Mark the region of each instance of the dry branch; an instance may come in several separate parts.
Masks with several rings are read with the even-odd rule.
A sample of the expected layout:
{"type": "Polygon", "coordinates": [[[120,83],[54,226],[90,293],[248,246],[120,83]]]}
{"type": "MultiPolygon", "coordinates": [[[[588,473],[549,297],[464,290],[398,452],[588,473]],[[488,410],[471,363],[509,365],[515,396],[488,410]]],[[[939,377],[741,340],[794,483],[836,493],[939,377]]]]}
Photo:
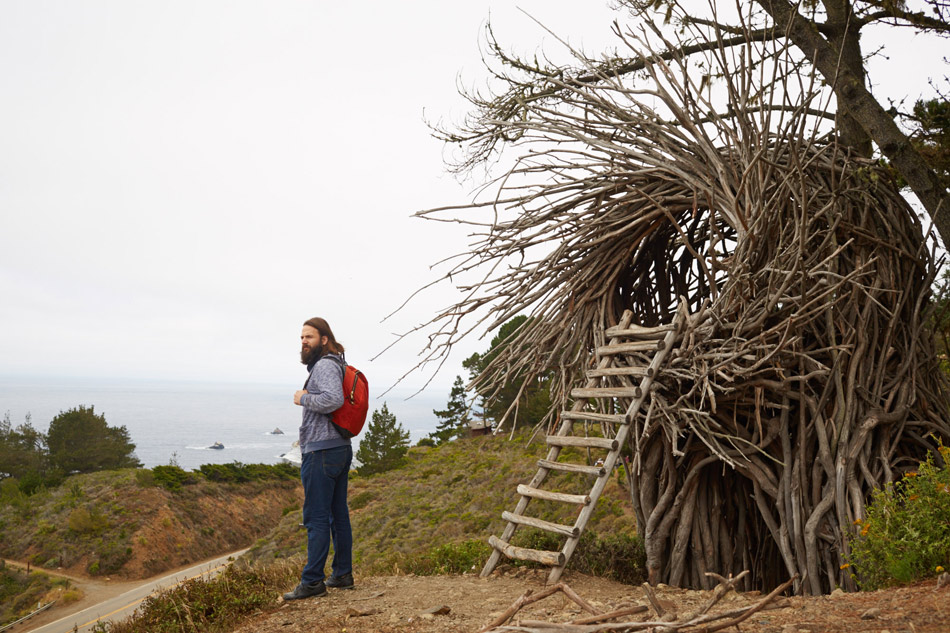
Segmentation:
{"type": "MultiPolygon", "coordinates": [[[[736,579],[720,579],[721,583],[712,599],[698,611],[682,620],[671,617],[660,620],[642,621],[605,622],[606,620],[648,611],[647,607],[641,605],[564,623],[530,620],[523,620],[514,625],[503,625],[525,605],[524,600],[530,591],[516,601],[503,616],[483,629],[478,633],[497,633],[503,631],[519,631],[525,633],[596,633],[612,631],[633,632],[637,631],[696,632],[710,633],[736,626],[756,613],[775,604],[777,598],[791,587],[794,578],[782,584],[760,600],[749,606],[725,611],[715,614],[708,613],[723,595],[734,588],[736,579]]],[[[644,589],[647,596],[653,603],[657,600],[647,584],[644,589]]],[[[546,591],[543,597],[553,594],[563,583],[546,591]]]]}

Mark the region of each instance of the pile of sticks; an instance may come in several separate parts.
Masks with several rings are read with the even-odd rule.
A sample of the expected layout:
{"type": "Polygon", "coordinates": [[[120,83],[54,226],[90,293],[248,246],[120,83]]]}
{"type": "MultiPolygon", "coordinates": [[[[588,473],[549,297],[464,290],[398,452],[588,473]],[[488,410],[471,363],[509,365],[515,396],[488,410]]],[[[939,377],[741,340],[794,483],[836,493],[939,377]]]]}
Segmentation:
{"type": "MultiPolygon", "coordinates": [[[[496,327],[520,312],[532,315],[477,379],[475,387],[489,392],[524,376],[545,376],[551,381],[556,411],[568,408],[570,388],[582,382],[607,329],[629,308],[643,327],[669,323],[680,300],[704,318],[692,320],[632,427],[626,470],[652,583],[709,588],[709,571],[728,576],[747,569],[746,587],[774,588],[793,578],[795,592],[817,594],[854,586],[848,559],[850,538],[872,488],[893,482],[932,451],[938,439],[950,440],[947,398],[930,327],[930,289],[937,271],[927,232],[885,171],[871,162],[850,159],[816,111],[822,87],[797,73],[787,50],[755,51],[711,50],[703,71],[720,79],[713,91],[687,58],[661,59],[646,39],[617,33],[643,61],[643,74],[633,80],[602,74],[586,84],[564,81],[556,98],[523,102],[525,115],[517,120],[482,118],[524,151],[489,201],[466,206],[470,216],[451,219],[478,227],[471,251],[447,274],[466,296],[434,319],[428,361],[446,353],[461,336],[483,326],[496,327]],[[470,284],[458,281],[483,270],[470,284]],[[487,219],[469,217],[484,209],[487,219]]],[[[422,213],[444,221],[449,208],[422,213]]]]}
{"type": "Polygon", "coordinates": [[[674,609],[663,605],[647,582],[643,584],[644,593],[650,605],[636,605],[604,613],[600,613],[563,582],[535,594],[530,589],[511,605],[507,611],[477,633],[499,633],[505,631],[528,633],[597,633],[613,631],[633,632],[638,631],[662,633],[699,631],[710,633],[736,626],[758,612],[766,609],[787,607],[781,595],[792,584],[791,580],[778,587],[761,599],[749,606],[712,613],[712,608],[730,591],[734,591],[741,578],[748,574],[747,570],[734,578],[724,578],[715,574],[708,574],[712,578],[719,580],[719,584],[708,601],[699,609],[680,618],[674,609]],[[523,619],[514,624],[507,624],[522,608],[558,592],[563,593],[591,615],[568,622],[552,622],[523,619]],[[632,615],[646,613],[652,610],[655,617],[632,621],[623,619],[632,615]]]}

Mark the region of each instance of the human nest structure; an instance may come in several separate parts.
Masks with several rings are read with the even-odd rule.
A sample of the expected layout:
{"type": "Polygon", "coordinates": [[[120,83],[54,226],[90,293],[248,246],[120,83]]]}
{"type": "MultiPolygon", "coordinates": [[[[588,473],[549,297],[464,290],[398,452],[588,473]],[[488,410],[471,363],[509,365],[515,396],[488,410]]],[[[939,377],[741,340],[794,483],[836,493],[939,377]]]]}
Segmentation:
{"type": "MultiPolygon", "coordinates": [[[[772,588],[794,578],[796,592],[817,594],[854,586],[848,545],[871,490],[894,481],[933,451],[938,439],[950,438],[947,398],[930,327],[930,289],[937,271],[925,229],[884,170],[839,148],[818,104],[822,96],[784,51],[714,50],[707,58],[707,74],[721,78],[712,89],[684,57],[660,57],[645,40],[618,33],[644,68],[635,82],[605,73],[583,82],[548,73],[539,92],[535,68],[531,84],[507,77],[511,89],[496,98],[476,100],[477,116],[456,137],[482,152],[502,141],[521,148],[518,161],[497,181],[492,200],[465,206],[471,215],[453,218],[479,227],[471,252],[446,275],[451,278],[488,270],[470,284],[458,284],[468,295],[435,319],[431,355],[440,355],[465,333],[462,319],[497,326],[521,312],[532,316],[475,382],[484,390],[521,376],[548,377],[560,408],[566,408],[570,388],[581,382],[605,333],[629,309],[639,326],[668,324],[681,303],[693,316],[632,426],[626,470],[652,582],[705,588],[710,571],[724,576],[749,570],[748,586],[772,588]],[[481,208],[492,214],[483,220],[471,214],[481,208]],[[505,108],[520,109],[518,117],[504,116],[505,108]]],[[[613,436],[615,430],[605,425],[591,431],[613,436]]],[[[422,213],[445,219],[446,208],[422,213]]]]}

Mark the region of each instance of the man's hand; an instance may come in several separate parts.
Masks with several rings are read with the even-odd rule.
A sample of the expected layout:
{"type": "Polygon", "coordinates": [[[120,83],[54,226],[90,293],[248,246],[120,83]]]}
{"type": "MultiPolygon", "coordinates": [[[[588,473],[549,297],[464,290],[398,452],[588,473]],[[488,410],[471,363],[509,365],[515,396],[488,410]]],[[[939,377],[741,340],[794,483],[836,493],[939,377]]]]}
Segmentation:
{"type": "Polygon", "coordinates": [[[301,397],[306,394],[309,393],[305,390],[299,390],[295,392],[294,397],[294,403],[298,405],[301,405],[301,397]]]}

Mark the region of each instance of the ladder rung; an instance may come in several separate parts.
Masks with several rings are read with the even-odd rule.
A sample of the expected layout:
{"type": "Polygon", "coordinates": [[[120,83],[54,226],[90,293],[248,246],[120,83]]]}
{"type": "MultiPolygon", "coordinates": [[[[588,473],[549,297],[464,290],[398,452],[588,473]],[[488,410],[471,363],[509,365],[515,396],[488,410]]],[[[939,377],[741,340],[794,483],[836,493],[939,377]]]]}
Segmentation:
{"type": "Polygon", "coordinates": [[[587,370],[586,375],[589,379],[594,378],[613,376],[630,376],[642,378],[648,376],[652,377],[654,370],[649,367],[628,366],[626,367],[611,367],[587,370]]]}
{"type": "Polygon", "coordinates": [[[582,437],[566,436],[547,436],[546,441],[548,445],[588,448],[599,448],[611,451],[616,450],[618,446],[617,440],[610,438],[582,437]]]}
{"type": "Polygon", "coordinates": [[[513,546],[496,537],[492,534],[489,538],[489,544],[494,548],[502,552],[506,557],[521,560],[528,560],[551,566],[563,566],[566,561],[565,555],[561,552],[554,552],[524,548],[513,546]]]}
{"type": "Polygon", "coordinates": [[[538,461],[538,466],[545,469],[566,472],[582,473],[599,477],[606,474],[606,469],[601,466],[591,466],[553,461],[542,459],[538,461]]]}
{"type": "Polygon", "coordinates": [[[609,414],[586,411],[561,411],[561,419],[584,420],[598,422],[607,422],[619,424],[626,424],[626,414],[609,414]]]}
{"type": "Polygon", "coordinates": [[[647,327],[636,325],[630,325],[626,327],[618,326],[614,326],[610,327],[605,330],[605,336],[609,338],[616,337],[662,338],[668,332],[674,328],[673,324],[667,324],[655,327],[647,327]]]}
{"type": "Polygon", "coordinates": [[[571,390],[571,398],[614,398],[629,397],[638,398],[642,396],[642,389],[638,386],[636,387],[615,387],[593,388],[576,388],[571,390]]]}
{"type": "Polygon", "coordinates": [[[661,350],[664,344],[662,340],[650,340],[648,341],[637,341],[605,345],[596,348],[596,354],[600,357],[626,353],[655,351],[661,350]]]}
{"type": "Polygon", "coordinates": [[[583,505],[588,505],[591,501],[590,495],[582,495],[553,492],[527,486],[520,483],[517,488],[518,494],[529,497],[539,499],[583,505]]]}
{"type": "Polygon", "coordinates": [[[514,523],[525,525],[572,538],[579,536],[580,530],[574,526],[567,526],[550,522],[535,518],[521,515],[516,515],[508,511],[504,511],[501,519],[514,523]]]}

